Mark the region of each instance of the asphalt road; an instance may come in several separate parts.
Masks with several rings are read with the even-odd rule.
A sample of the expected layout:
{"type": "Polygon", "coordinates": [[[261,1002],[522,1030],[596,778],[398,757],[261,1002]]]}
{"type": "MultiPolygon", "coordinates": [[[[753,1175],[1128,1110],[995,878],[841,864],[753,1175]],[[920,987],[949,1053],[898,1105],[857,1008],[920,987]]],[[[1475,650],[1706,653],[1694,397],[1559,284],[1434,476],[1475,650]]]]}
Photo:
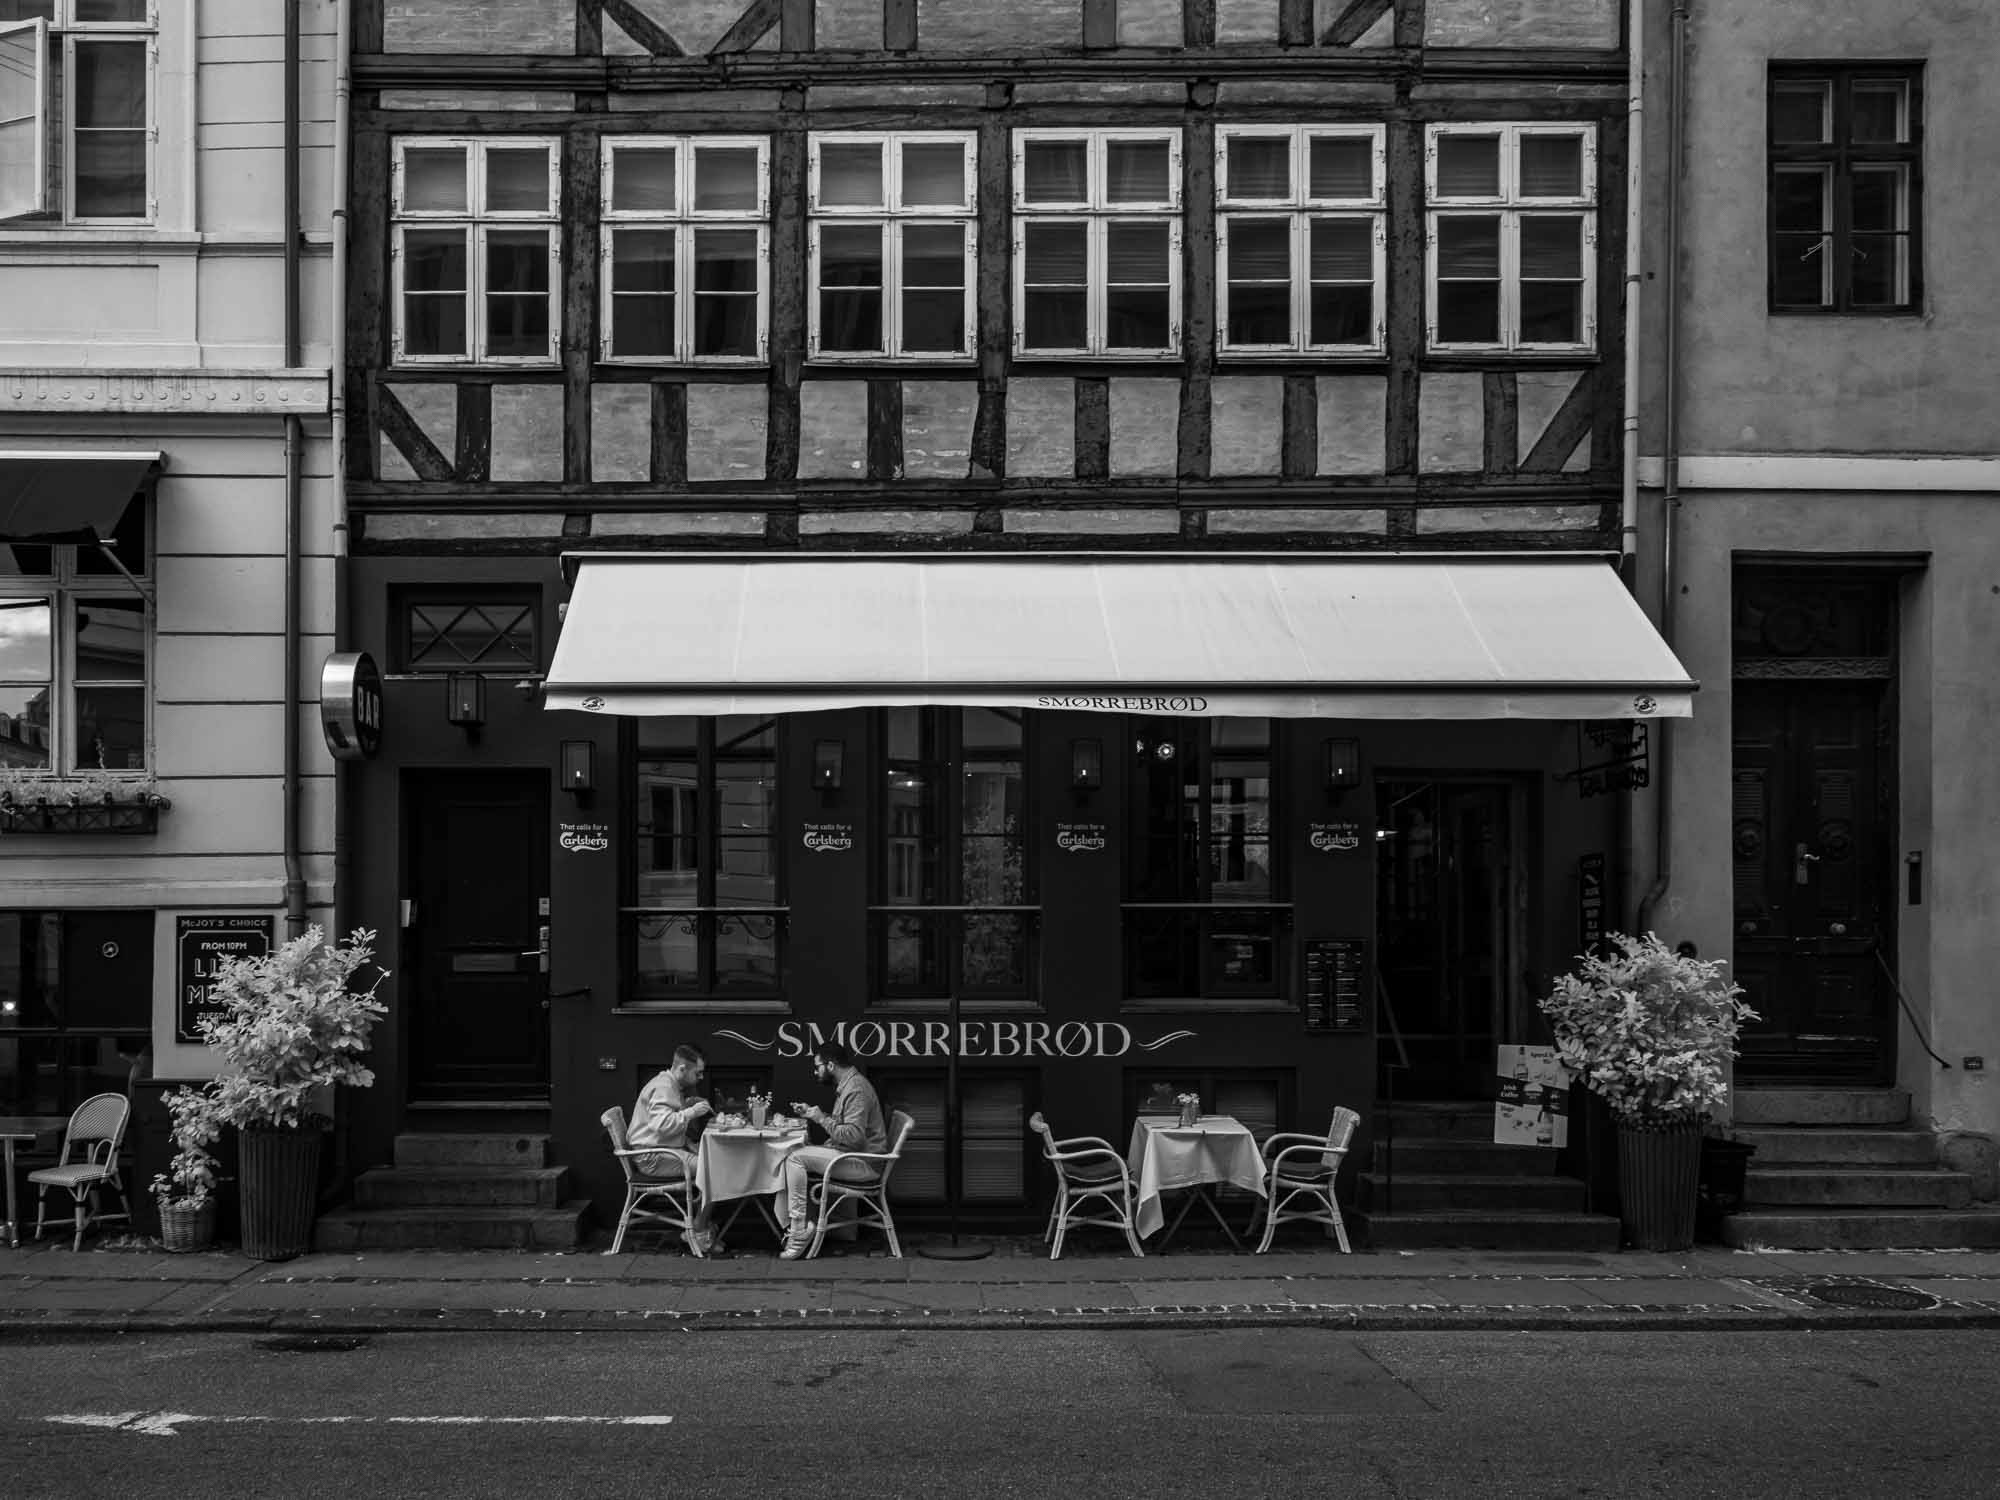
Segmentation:
{"type": "Polygon", "coordinates": [[[1224,1331],[923,1333],[801,1332],[380,1336],[347,1350],[280,1347],[260,1338],[202,1335],[0,1344],[0,1496],[585,1496],[951,1496],[1508,1496],[1992,1496],[2000,1453],[2000,1333],[1356,1333],[1248,1327],[1224,1331]]]}

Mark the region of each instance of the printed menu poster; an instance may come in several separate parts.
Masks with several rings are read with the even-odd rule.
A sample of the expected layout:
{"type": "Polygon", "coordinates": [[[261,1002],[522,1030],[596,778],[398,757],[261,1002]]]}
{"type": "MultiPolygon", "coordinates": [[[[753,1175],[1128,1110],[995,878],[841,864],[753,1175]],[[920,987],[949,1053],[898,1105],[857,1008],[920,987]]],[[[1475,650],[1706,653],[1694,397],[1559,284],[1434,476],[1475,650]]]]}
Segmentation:
{"type": "Polygon", "coordinates": [[[1494,1137],[1495,1143],[1559,1148],[1567,1144],[1567,1107],[1572,1074],[1558,1061],[1553,1046],[1506,1045],[1497,1046],[1497,1079],[1494,1137]]]}

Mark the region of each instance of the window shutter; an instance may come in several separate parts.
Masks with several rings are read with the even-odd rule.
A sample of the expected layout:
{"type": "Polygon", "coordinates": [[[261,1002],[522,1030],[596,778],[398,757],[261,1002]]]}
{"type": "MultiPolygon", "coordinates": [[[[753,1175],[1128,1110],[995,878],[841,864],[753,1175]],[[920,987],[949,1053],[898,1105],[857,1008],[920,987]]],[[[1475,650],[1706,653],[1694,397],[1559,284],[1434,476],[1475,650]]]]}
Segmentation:
{"type": "Polygon", "coordinates": [[[39,18],[10,26],[0,26],[0,221],[44,213],[48,206],[48,58],[47,23],[39,18]]]}

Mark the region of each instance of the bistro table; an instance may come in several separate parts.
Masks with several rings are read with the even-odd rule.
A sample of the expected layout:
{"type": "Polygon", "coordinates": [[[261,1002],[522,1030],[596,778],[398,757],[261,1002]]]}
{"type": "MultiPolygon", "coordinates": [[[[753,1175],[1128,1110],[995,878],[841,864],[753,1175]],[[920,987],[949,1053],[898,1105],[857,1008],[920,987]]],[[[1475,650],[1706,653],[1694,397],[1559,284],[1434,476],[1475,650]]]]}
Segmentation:
{"type": "MultiPolygon", "coordinates": [[[[783,1166],[787,1157],[808,1140],[805,1126],[719,1127],[711,1124],[701,1135],[697,1153],[696,1184],[704,1210],[721,1201],[751,1199],[775,1235],[783,1236],[766,1201],[784,1187],[783,1166]]],[[[726,1232],[743,1209],[740,1201],[725,1223],[710,1225],[718,1236],[726,1232]]]]}
{"type": "Polygon", "coordinates": [[[0,1172],[5,1174],[5,1242],[11,1248],[19,1245],[15,1166],[16,1143],[25,1143],[32,1149],[55,1149],[59,1144],[67,1116],[0,1116],[0,1172]]]}
{"type": "Polygon", "coordinates": [[[1127,1158],[1137,1184],[1135,1230],[1143,1239],[1161,1230],[1164,1222],[1161,1193],[1185,1189],[1187,1194],[1159,1246],[1163,1249],[1195,1201],[1201,1201],[1239,1252],[1241,1244],[1215,1202],[1214,1185],[1228,1183],[1261,1196],[1265,1195],[1264,1165],[1254,1134],[1234,1116],[1202,1114],[1193,1126],[1182,1126],[1176,1115],[1139,1116],[1135,1121],[1127,1158]]]}

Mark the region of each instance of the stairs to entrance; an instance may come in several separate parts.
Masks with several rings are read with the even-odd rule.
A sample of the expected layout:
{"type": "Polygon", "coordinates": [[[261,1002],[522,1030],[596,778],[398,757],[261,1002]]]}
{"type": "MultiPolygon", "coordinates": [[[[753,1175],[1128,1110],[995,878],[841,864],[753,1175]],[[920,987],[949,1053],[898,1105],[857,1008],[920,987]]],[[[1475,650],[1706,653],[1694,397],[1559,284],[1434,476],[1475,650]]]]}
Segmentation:
{"type": "Polygon", "coordinates": [[[1557,1174],[1555,1150],[1493,1143],[1493,1105],[1488,1101],[1410,1103],[1377,1112],[1371,1164],[1359,1177],[1355,1225],[1364,1241],[1374,1249],[1467,1248],[1595,1252],[1618,1249],[1621,1231],[1616,1216],[1586,1212],[1584,1182],[1557,1174]]]}
{"type": "Polygon", "coordinates": [[[1910,1124],[1908,1091],[1882,1088],[1740,1088],[1733,1099],[1736,1137],[1757,1149],[1747,1165],[1743,1210],[1722,1218],[1723,1242],[1742,1248],[1850,1249],[1871,1248],[2000,1248],[2000,1207],[1972,1204],[1970,1176],[1940,1166],[1935,1136],[1910,1124]]]}
{"type": "Polygon", "coordinates": [[[401,1133],[395,1141],[394,1166],[370,1169],[355,1179],[352,1204],[322,1215],[315,1226],[314,1249],[321,1251],[413,1249],[467,1250],[503,1248],[564,1251],[579,1245],[587,1199],[567,1199],[568,1168],[550,1165],[547,1134],[439,1131],[401,1133]]]}

